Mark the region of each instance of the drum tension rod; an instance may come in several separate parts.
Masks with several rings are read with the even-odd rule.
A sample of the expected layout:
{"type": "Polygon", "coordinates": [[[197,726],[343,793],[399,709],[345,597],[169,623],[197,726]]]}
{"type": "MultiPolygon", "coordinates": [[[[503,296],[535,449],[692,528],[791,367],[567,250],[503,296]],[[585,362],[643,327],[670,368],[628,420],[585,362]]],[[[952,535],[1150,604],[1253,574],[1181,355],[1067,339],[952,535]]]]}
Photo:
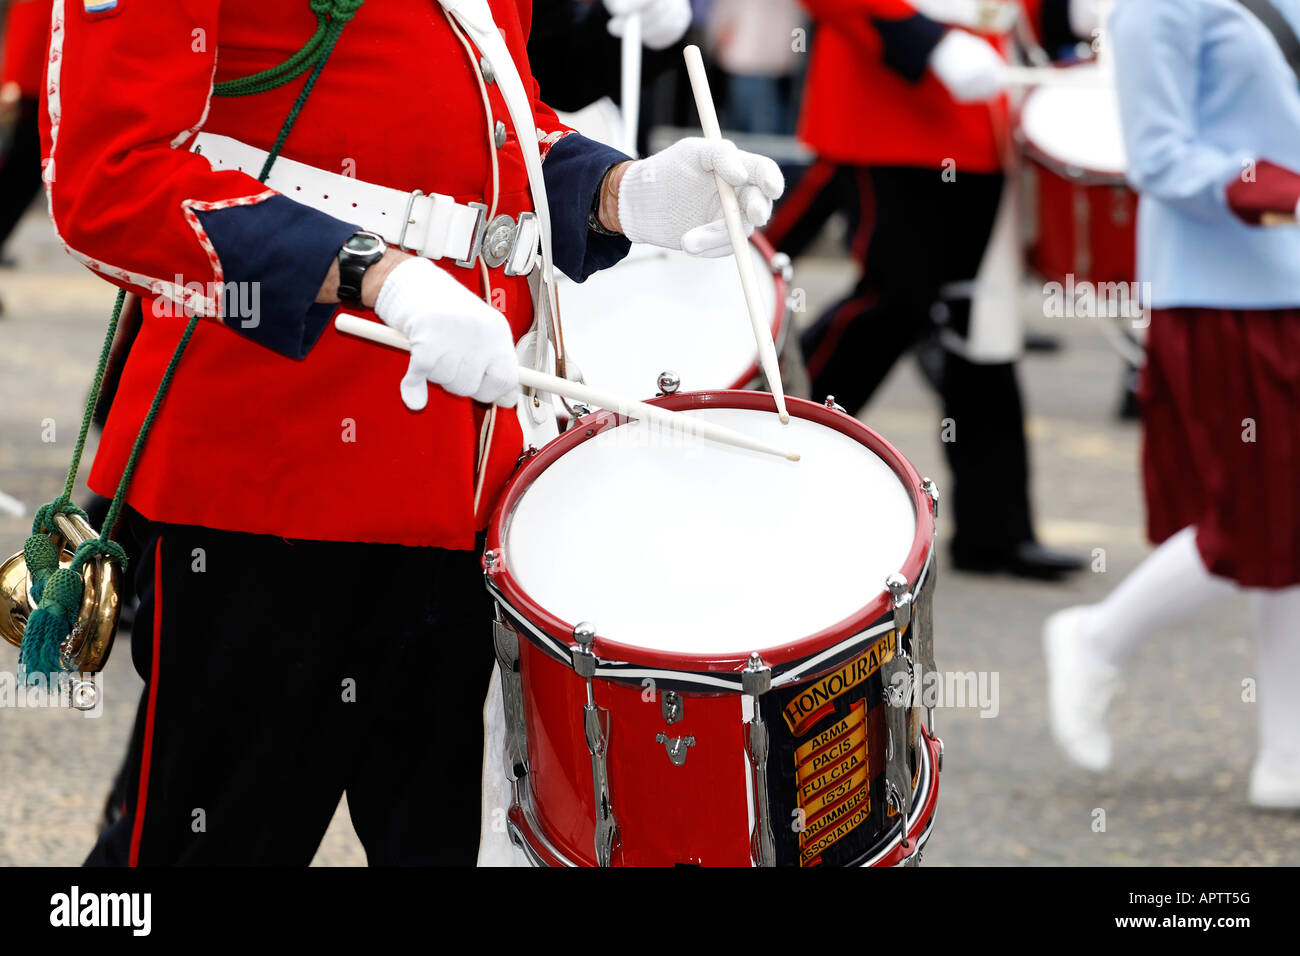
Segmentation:
{"type": "Polygon", "coordinates": [[[770,747],[767,727],[762,715],[759,698],[771,689],[771,669],[755,651],[750,656],[746,667],[742,672],[742,690],[753,699],[753,716],[749,723],[747,742],[747,752],[755,774],[756,823],[751,839],[751,853],[755,865],[762,867],[774,867],[776,863],[775,843],[772,826],[767,773],[767,765],[770,747]]]}
{"type": "Polygon", "coordinates": [[[587,746],[591,757],[595,811],[595,850],[598,866],[607,867],[611,865],[613,848],[617,842],[617,826],[612,807],[608,774],[607,758],[610,724],[608,711],[604,711],[594,702],[594,680],[596,657],[592,648],[596,635],[595,626],[588,622],[581,622],[574,628],[573,635],[578,645],[571,649],[574,671],[586,681],[586,702],[583,708],[583,723],[587,746]]]}
{"type": "Polygon", "coordinates": [[[912,800],[912,790],[908,762],[908,721],[914,689],[911,658],[904,647],[904,636],[911,641],[913,599],[907,578],[899,572],[888,576],[885,583],[892,599],[894,610],[894,652],[881,670],[884,686],[883,691],[886,725],[886,753],[885,782],[886,799],[900,817],[900,848],[906,852],[905,863],[912,866],[916,863],[908,836],[908,829],[912,800]]]}

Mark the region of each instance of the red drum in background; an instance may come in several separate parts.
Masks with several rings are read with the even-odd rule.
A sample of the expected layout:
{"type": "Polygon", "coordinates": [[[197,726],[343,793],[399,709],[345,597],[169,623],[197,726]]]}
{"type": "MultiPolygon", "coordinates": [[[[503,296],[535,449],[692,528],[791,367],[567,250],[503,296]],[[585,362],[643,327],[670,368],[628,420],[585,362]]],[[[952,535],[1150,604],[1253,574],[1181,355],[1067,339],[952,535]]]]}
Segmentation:
{"type": "Polygon", "coordinates": [[[938,494],[885,439],[839,409],[790,398],[791,425],[780,426],[768,393],[724,391],[672,395],[655,402],[800,452],[799,463],[667,432],[605,412],[580,417],[567,432],[528,458],[511,482],[489,528],[484,562],[487,585],[497,604],[495,636],[506,725],[505,761],[513,788],[509,835],[536,865],[886,865],[917,862],[933,821],[942,749],[911,690],[933,669],[932,619],[934,514],[938,494]]]}
{"type": "MultiPolygon", "coordinates": [[[[1019,136],[1025,157],[1028,263],[1046,279],[1064,283],[1069,274],[1079,283],[1135,282],[1137,196],[1124,179],[1127,165],[1114,86],[1098,85],[1053,85],[1036,88],[1025,99],[1020,115],[1019,136]]],[[[1071,70],[1090,70],[1094,67],[1075,67],[1071,70]]]]}

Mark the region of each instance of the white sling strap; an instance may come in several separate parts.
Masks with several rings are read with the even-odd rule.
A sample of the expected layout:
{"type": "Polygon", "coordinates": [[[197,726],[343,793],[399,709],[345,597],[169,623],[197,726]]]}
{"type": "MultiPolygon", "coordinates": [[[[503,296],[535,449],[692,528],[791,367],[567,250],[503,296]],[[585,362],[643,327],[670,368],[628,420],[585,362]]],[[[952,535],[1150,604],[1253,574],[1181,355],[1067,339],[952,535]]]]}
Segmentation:
{"type": "Polygon", "coordinates": [[[550,219],[535,120],[529,99],[510,53],[493,19],[487,0],[438,0],[441,5],[467,33],[491,66],[521,147],[541,234],[542,277],[547,288],[553,288],[554,272],[552,259],[550,219]]]}
{"type": "MultiPolygon", "coordinates": [[[[530,277],[535,307],[534,328],[525,339],[532,338],[531,353],[534,368],[546,372],[551,349],[546,346],[553,343],[557,369],[563,374],[564,352],[553,266],[550,218],[535,119],[530,101],[513,59],[493,19],[487,0],[437,0],[446,12],[473,42],[490,66],[510,116],[525,164],[539,229],[540,268],[530,277]]],[[[526,444],[543,442],[559,433],[550,399],[537,403],[526,390],[518,412],[526,444]]]]}

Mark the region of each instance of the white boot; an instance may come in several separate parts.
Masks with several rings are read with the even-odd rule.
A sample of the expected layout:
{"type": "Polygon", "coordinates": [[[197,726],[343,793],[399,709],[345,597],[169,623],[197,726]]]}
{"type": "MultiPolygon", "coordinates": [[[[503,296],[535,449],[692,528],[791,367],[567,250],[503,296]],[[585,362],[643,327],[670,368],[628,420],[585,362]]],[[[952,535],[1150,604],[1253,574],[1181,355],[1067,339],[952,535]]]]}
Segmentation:
{"type": "Polygon", "coordinates": [[[1249,796],[1251,804],[1259,808],[1300,810],[1300,696],[1295,692],[1300,679],[1300,585],[1282,589],[1253,591],[1251,597],[1255,634],[1258,650],[1258,699],[1259,751],[1251,774],[1249,796]]]}
{"type": "Polygon", "coordinates": [[[1083,623],[1090,606],[1074,606],[1055,613],[1044,622],[1043,641],[1047,667],[1050,728],[1056,742],[1071,761],[1084,769],[1100,772],[1109,768],[1112,757],[1112,741],[1104,723],[1109,703],[1122,687],[1119,669],[1101,661],[1083,642],[1083,623]]]}
{"type": "Polygon", "coordinates": [[[1300,768],[1273,766],[1262,760],[1257,760],[1252,769],[1250,781],[1249,798],[1251,804],[1257,808],[1280,810],[1300,810],[1300,768]]]}

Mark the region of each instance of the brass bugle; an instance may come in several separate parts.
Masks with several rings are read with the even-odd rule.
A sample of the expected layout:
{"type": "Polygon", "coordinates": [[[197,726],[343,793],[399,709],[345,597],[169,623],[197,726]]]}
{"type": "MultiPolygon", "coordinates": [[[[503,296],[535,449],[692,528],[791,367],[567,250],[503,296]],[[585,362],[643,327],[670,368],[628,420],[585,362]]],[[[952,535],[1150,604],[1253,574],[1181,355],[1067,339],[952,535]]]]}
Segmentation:
{"type": "MultiPolygon", "coordinates": [[[[108,659],[116,632],[120,609],[121,570],[106,556],[98,553],[82,567],[83,595],[77,619],[61,649],[63,664],[70,671],[78,673],[99,672],[108,659]]],[[[21,550],[0,565],[0,636],[14,646],[21,646],[26,625],[36,605],[31,596],[32,581],[21,550]]],[[[86,520],[77,514],[59,514],[55,516],[56,531],[49,535],[59,554],[61,567],[69,567],[79,545],[99,536],[86,520]]]]}

